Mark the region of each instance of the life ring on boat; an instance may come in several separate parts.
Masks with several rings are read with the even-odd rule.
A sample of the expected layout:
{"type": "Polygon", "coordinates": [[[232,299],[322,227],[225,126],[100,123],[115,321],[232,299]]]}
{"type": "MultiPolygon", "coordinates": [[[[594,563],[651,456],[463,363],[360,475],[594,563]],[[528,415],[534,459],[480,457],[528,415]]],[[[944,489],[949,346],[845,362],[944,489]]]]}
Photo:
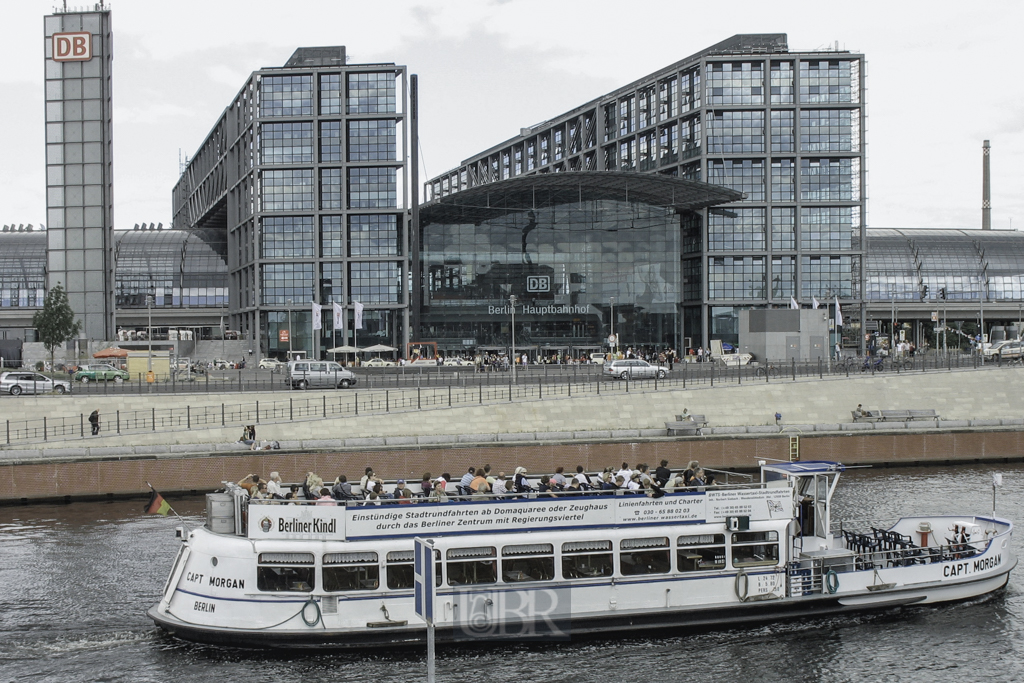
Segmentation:
{"type": "Polygon", "coordinates": [[[311,598],[303,605],[300,611],[300,615],[304,623],[309,627],[315,627],[321,620],[321,611],[317,602],[311,598]],[[313,605],[315,610],[315,617],[312,621],[307,619],[306,614],[306,608],[311,605],[313,605]]]}
{"type": "Polygon", "coordinates": [[[829,570],[825,575],[825,585],[829,594],[834,594],[838,591],[839,585],[839,578],[837,573],[833,570],[829,570]]]}
{"type": "Polygon", "coordinates": [[[734,590],[736,595],[741,602],[746,602],[748,598],[749,586],[749,581],[747,573],[744,570],[740,570],[735,576],[734,590]],[[742,592],[741,589],[741,580],[742,582],[742,592]]]}

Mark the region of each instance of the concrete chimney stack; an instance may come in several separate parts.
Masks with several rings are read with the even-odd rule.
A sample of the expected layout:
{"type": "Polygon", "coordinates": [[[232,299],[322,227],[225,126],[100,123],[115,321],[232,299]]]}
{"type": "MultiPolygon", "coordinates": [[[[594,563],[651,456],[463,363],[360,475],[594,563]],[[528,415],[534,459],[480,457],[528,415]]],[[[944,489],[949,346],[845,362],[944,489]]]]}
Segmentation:
{"type": "Polygon", "coordinates": [[[991,230],[991,196],[990,173],[990,140],[985,140],[983,144],[983,193],[982,216],[982,230],[991,230]]]}

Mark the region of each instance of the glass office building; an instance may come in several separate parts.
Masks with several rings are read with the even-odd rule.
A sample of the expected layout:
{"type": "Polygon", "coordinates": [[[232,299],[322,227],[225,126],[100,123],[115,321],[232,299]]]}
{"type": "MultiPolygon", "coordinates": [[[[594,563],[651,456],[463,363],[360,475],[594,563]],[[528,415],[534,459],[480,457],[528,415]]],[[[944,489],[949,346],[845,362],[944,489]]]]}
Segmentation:
{"type": "MultiPolygon", "coordinates": [[[[786,34],[736,35],[638,81],[531,128],[425,183],[425,197],[429,202],[524,175],[614,171],[703,181],[741,192],[742,197],[725,205],[709,206],[682,216],[675,270],[680,274],[672,289],[677,323],[672,346],[708,345],[711,338],[737,342],[739,309],[790,305],[791,298],[807,306],[814,300],[841,299],[848,320],[864,318],[863,272],[865,249],[864,86],[862,56],[844,51],[789,52],[786,34]]],[[[587,287],[614,289],[616,284],[590,281],[587,287]]],[[[425,292],[431,286],[424,271],[419,282],[425,292]]]]}
{"type": "Polygon", "coordinates": [[[228,257],[230,326],[262,354],[284,358],[291,349],[322,358],[327,349],[345,344],[402,346],[408,340],[409,292],[408,211],[410,207],[408,168],[407,84],[405,68],[391,64],[348,64],[344,47],[299,48],[283,67],[254,71],[187,166],[173,192],[174,228],[219,230],[225,236],[228,257]],[[313,330],[312,304],[323,306],[323,329],[313,330]],[[345,308],[340,325],[335,329],[332,308],[335,302],[345,308]],[[362,329],[355,329],[355,303],[363,304],[362,329]]]}

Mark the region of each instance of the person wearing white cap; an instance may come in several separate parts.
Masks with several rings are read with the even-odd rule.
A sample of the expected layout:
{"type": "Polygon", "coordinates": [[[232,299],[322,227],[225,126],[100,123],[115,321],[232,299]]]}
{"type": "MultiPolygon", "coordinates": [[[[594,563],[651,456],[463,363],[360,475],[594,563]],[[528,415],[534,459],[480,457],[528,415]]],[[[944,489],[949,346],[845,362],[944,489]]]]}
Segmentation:
{"type": "Polygon", "coordinates": [[[527,492],[532,489],[526,477],[527,472],[526,468],[520,466],[515,469],[513,481],[515,490],[520,493],[527,492]]]}

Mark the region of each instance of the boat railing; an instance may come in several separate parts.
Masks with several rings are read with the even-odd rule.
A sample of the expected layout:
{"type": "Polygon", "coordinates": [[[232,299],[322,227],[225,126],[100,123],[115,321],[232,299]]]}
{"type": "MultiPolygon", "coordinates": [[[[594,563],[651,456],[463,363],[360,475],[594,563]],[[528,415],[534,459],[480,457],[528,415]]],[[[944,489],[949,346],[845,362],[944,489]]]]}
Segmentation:
{"type": "Polygon", "coordinates": [[[844,547],[855,554],[855,570],[876,569],[934,563],[965,559],[978,555],[984,552],[990,542],[988,538],[971,541],[953,542],[937,545],[917,545],[911,536],[877,527],[870,527],[867,533],[844,528],[841,532],[844,547]]]}
{"type": "MultiPolygon", "coordinates": [[[[386,496],[375,500],[368,499],[354,489],[351,497],[344,499],[266,498],[249,498],[249,504],[266,505],[294,504],[299,505],[332,505],[350,507],[414,504],[445,502],[470,502],[536,500],[624,496],[651,496],[645,489],[630,490],[623,488],[608,490],[597,489],[576,491],[571,489],[543,492],[536,489],[503,493],[470,493],[456,492],[446,493],[446,500],[437,500],[421,493],[414,493],[408,498],[395,498],[393,486],[385,482],[386,496]]],[[[766,485],[760,482],[750,482],[735,484],[717,484],[710,486],[684,487],[663,490],[665,495],[703,493],[710,491],[765,489],[766,485]]],[[[290,488],[290,483],[282,488],[290,488]]]]}

